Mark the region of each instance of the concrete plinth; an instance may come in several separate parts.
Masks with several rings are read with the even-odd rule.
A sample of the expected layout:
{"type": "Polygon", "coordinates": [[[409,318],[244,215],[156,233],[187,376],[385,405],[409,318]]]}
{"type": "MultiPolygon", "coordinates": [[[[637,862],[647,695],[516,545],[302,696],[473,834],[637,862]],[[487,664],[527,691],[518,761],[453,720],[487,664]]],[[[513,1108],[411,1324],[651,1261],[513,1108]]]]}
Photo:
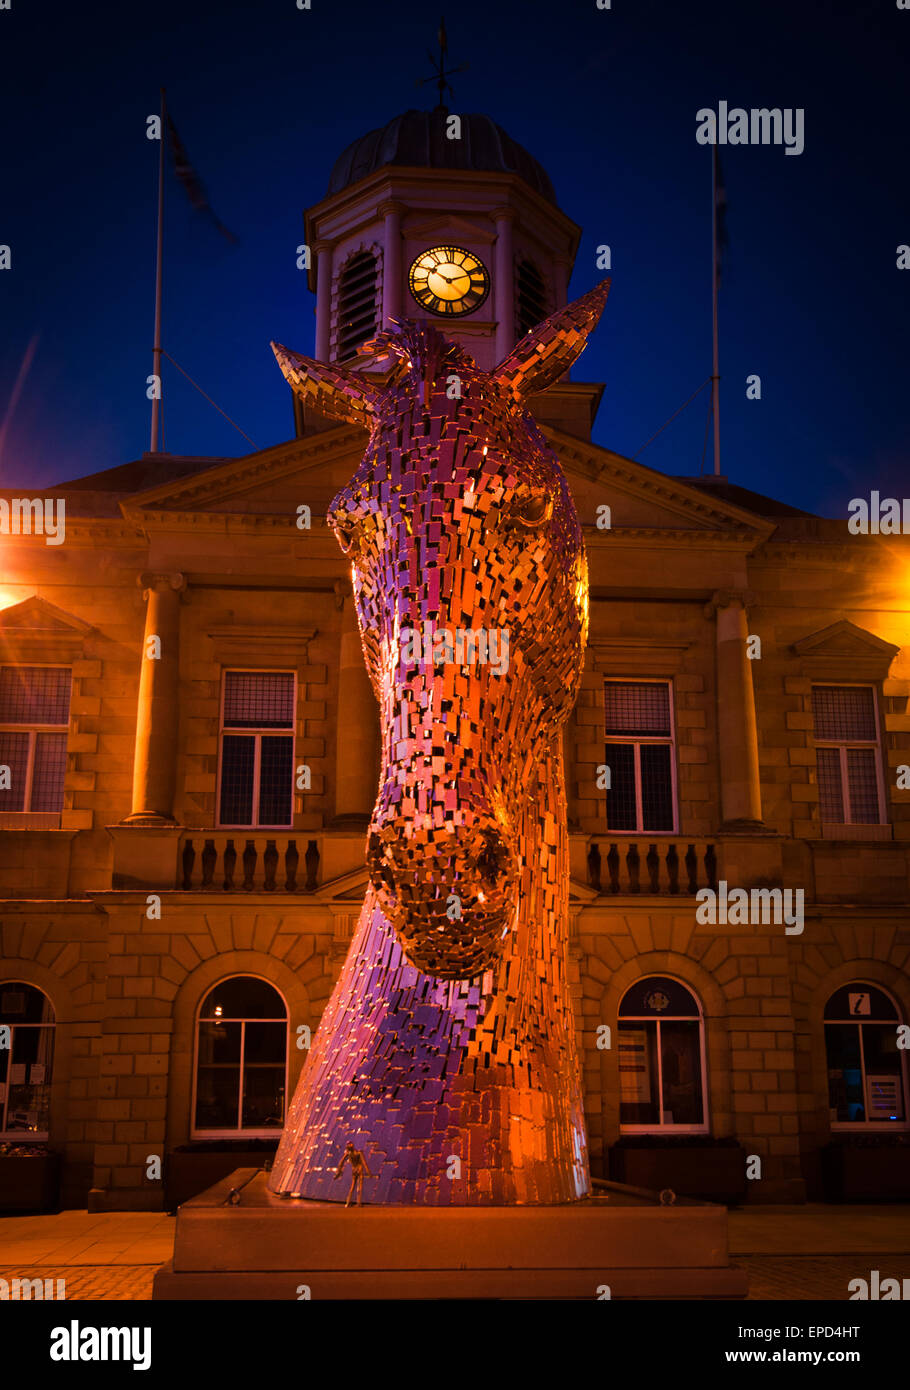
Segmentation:
{"type": "Polygon", "coordinates": [[[612,1183],[599,1190],[603,1194],[571,1206],[426,1208],[378,1206],[345,1209],[341,1204],[282,1199],[267,1191],[265,1174],[243,1168],[178,1209],[174,1258],[155,1275],[154,1299],[300,1299],[599,1298],[607,1285],[612,1298],[745,1298],[746,1275],[729,1264],[726,1208],[679,1198],[676,1206],[661,1206],[657,1198],[612,1183]],[[228,1201],[232,1189],[241,1189],[237,1206],[228,1201]]]}

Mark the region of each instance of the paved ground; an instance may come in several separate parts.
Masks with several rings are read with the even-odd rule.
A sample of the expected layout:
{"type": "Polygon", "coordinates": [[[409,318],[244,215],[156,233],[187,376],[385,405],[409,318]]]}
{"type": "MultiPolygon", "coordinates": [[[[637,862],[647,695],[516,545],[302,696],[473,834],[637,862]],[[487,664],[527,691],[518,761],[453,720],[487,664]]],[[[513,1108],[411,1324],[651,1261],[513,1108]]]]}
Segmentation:
{"type": "MultiPolygon", "coordinates": [[[[910,1278],[910,1206],[826,1206],[813,1204],[801,1207],[765,1207],[730,1213],[730,1245],[734,1262],[747,1270],[750,1278],[750,1299],[771,1300],[848,1299],[848,1281],[878,1270],[881,1277],[910,1278]]],[[[57,1215],[0,1218],[0,1278],[10,1281],[14,1278],[65,1278],[67,1299],[143,1300],[150,1298],[154,1271],[172,1255],[175,1218],[160,1214],[63,1212],[57,1215]]]]}

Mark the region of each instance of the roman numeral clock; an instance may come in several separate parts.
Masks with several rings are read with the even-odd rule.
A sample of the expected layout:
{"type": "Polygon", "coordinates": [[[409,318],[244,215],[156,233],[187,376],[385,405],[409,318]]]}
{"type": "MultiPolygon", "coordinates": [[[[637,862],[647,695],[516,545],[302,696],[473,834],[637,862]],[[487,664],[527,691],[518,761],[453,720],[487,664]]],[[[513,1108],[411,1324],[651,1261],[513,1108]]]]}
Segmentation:
{"type": "Polygon", "coordinates": [[[490,287],[490,274],[478,257],[465,249],[453,246],[437,246],[423,251],[412,263],[409,274],[409,284],[411,292],[417,302],[432,313],[442,316],[457,316],[473,312],[486,300],[490,287]]]}

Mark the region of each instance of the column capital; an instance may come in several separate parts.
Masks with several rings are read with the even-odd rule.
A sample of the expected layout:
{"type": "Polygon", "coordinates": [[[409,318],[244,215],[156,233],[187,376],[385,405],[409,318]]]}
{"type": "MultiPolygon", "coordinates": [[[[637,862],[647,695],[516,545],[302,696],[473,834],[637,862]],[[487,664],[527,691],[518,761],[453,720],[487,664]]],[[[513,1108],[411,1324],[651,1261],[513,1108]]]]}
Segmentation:
{"type": "Polygon", "coordinates": [[[403,214],[407,209],[407,205],[395,199],[387,199],[378,204],[377,209],[378,214],[383,217],[393,213],[398,214],[403,214]]]}
{"type": "Polygon", "coordinates": [[[755,591],[747,590],[730,590],[719,590],[714,593],[704,608],[704,616],[709,619],[714,617],[718,610],[734,606],[747,609],[755,603],[755,591]]]}
{"type": "Polygon", "coordinates": [[[511,222],[515,221],[517,214],[515,208],[507,205],[501,205],[491,210],[490,215],[498,222],[502,220],[511,222]]]}
{"type": "Polygon", "coordinates": [[[172,591],[177,594],[185,594],[187,587],[186,576],[180,572],[166,572],[142,571],[137,576],[137,586],[143,593],[143,599],[147,600],[150,591],[161,592],[172,591]]]}

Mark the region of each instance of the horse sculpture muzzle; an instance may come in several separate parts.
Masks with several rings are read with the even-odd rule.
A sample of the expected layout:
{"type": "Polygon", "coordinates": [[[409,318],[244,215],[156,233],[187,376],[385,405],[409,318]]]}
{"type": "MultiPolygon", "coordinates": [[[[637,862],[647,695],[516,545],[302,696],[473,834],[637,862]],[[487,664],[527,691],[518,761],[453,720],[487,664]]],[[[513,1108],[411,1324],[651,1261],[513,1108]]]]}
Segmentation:
{"type": "Polygon", "coordinates": [[[456,822],[436,828],[432,823],[414,824],[380,810],[374,817],[368,843],[367,865],[381,907],[395,931],[409,961],[425,973],[444,979],[469,979],[491,969],[501,953],[503,941],[515,921],[518,904],[519,867],[506,823],[483,804],[462,810],[456,822]]]}

